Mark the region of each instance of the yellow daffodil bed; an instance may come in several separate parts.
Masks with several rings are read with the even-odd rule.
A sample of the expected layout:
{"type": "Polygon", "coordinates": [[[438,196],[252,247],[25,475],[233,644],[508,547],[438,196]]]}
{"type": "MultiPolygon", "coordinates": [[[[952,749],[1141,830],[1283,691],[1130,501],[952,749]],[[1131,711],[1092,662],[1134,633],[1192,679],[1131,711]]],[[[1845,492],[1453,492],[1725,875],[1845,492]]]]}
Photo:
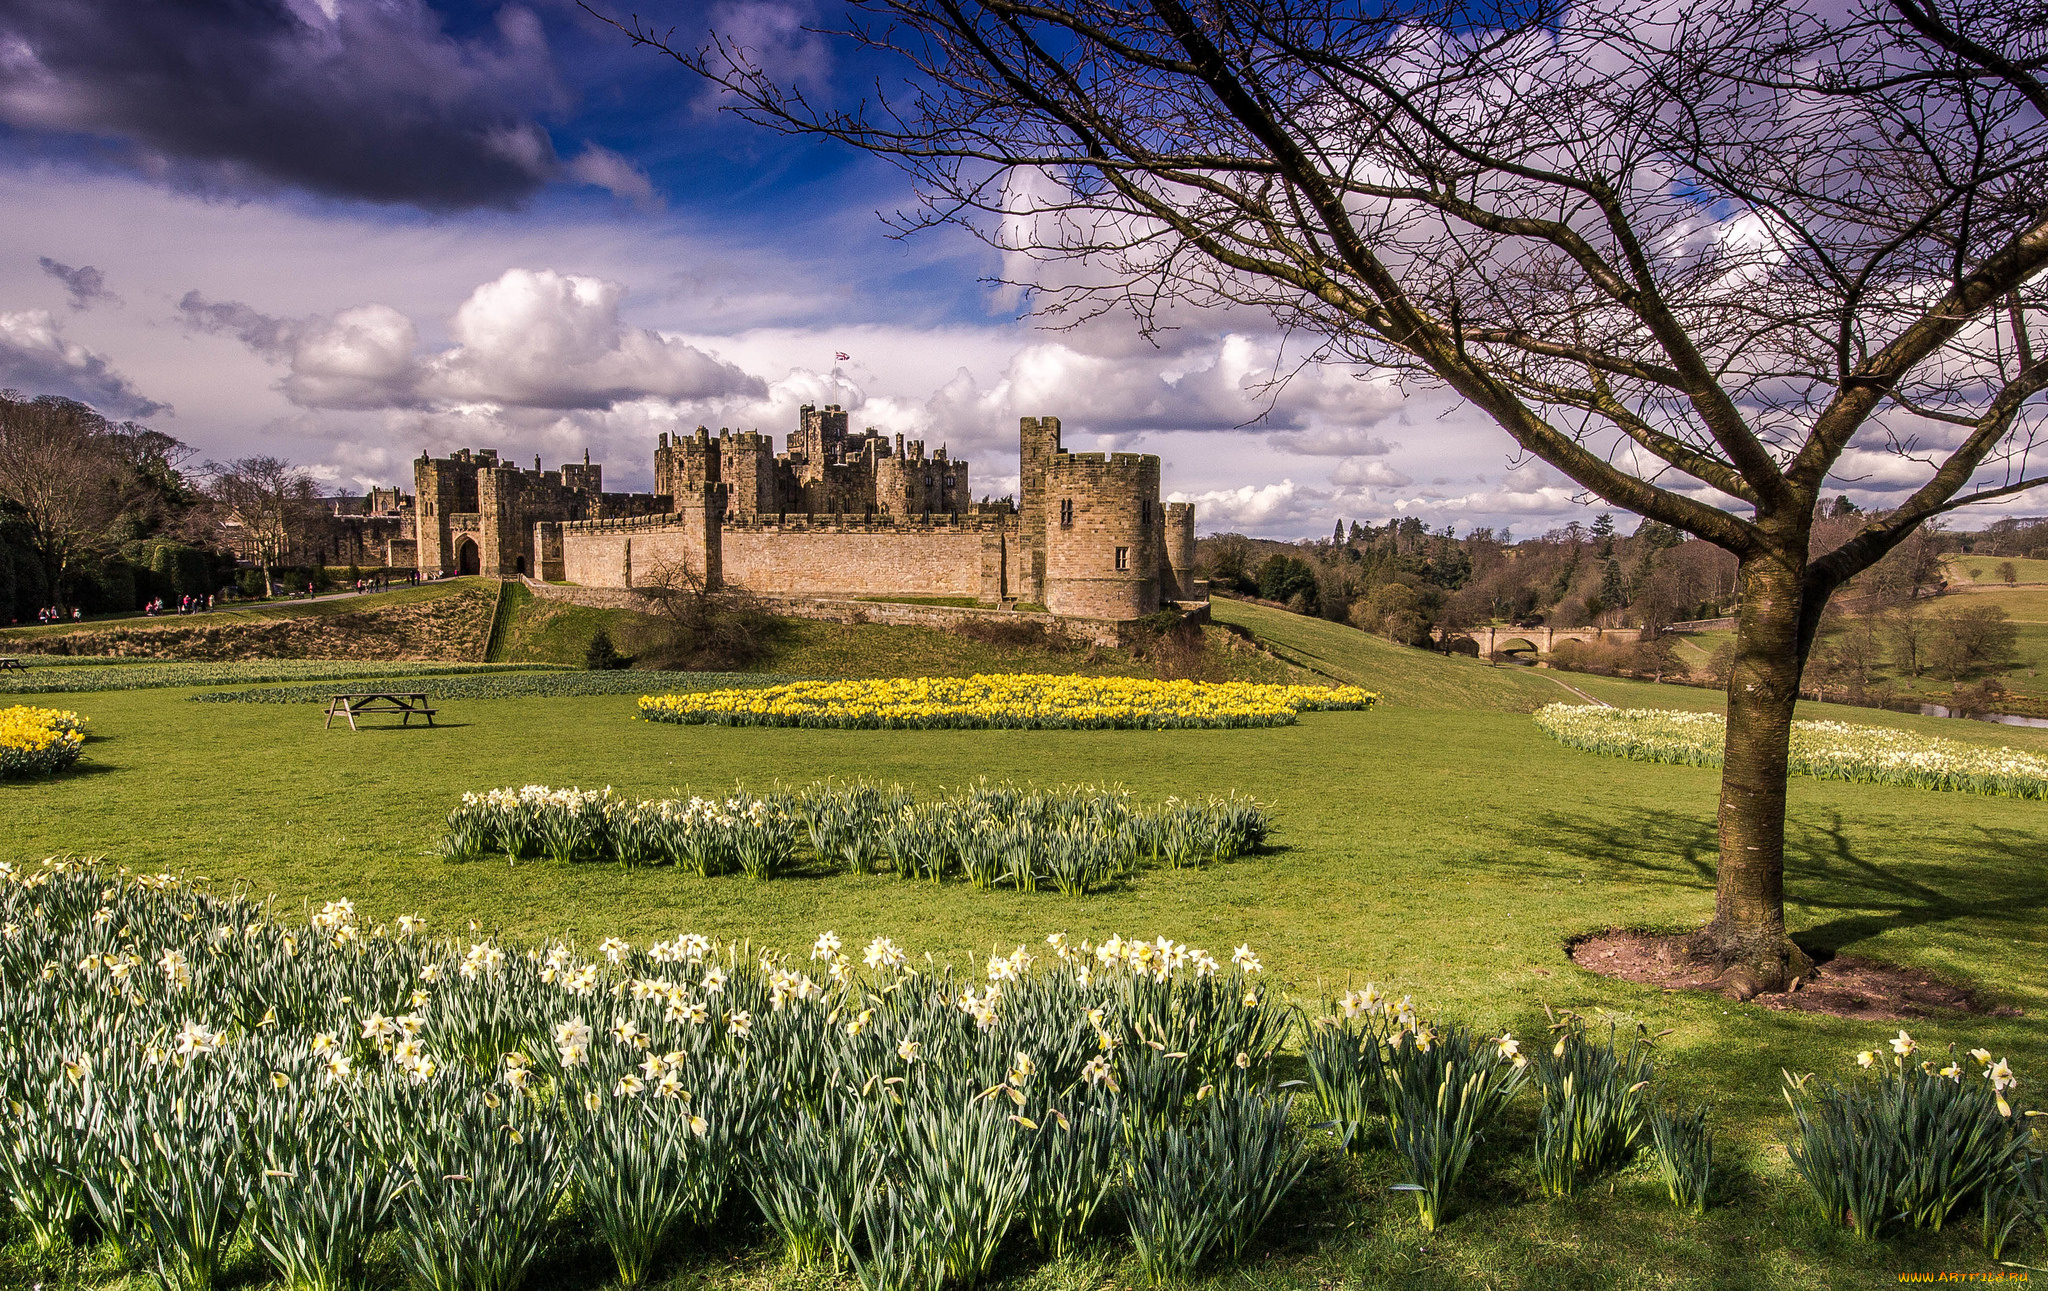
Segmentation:
{"type": "Polygon", "coordinates": [[[82,746],[85,720],[73,712],[17,705],[0,710],[0,776],[18,776],[51,773],[68,766],[75,761],[82,746]]]}
{"type": "Polygon", "coordinates": [[[805,681],[770,687],[645,696],[638,702],[642,718],[673,723],[883,729],[992,728],[1047,729],[1149,729],[1291,725],[1303,710],[1366,710],[1380,697],[1360,688],[1034,675],[979,675],[971,677],[848,681],[805,681]]]}

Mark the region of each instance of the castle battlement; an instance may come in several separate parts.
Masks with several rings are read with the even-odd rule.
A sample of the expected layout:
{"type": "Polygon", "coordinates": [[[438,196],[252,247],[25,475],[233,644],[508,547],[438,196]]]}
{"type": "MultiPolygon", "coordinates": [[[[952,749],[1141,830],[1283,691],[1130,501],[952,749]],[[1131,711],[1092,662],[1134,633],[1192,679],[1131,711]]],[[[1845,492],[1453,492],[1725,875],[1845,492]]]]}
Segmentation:
{"type": "Polygon", "coordinates": [[[706,587],[735,586],[767,596],[957,597],[994,605],[1040,602],[1053,613],[1095,619],[1139,619],[1168,602],[1207,599],[1193,573],[1193,506],[1161,503],[1161,459],[1150,454],[1064,451],[1057,417],[1022,418],[1019,425],[1021,496],[1016,505],[972,500],[968,463],[916,439],[850,430],[844,409],[804,406],[782,452],[760,431],[662,433],[655,444],[653,493],[605,493],[601,467],[585,459],[551,471],[513,466],[487,448],[415,461],[419,568],[438,573],[536,574],[544,580],[623,589],[669,579],[682,569],[706,587]]]}
{"type": "Polygon", "coordinates": [[[786,516],[728,516],[720,527],[729,532],[907,532],[934,530],[963,531],[993,531],[1015,526],[1014,515],[990,512],[971,512],[960,514],[935,514],[929,517],[899,517],[886,514],[790,514],[786,516]]]}

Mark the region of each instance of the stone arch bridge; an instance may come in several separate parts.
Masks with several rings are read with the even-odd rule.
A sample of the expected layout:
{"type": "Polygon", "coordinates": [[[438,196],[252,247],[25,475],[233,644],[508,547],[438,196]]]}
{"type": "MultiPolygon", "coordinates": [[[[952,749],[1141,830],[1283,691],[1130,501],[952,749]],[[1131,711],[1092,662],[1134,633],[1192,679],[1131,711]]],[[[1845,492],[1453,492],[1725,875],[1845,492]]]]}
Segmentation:
{"type": "Polygon", "coordinates": [[[1591,644],[1632,644],[1642,640],[1641,628],[1584,628],[1516,627],[1488,625],[1472,629],[1466,634],[1478,644],[1481,657],[1490,657],[1497,653],[1517,653],[1532,652],[1540,656],[1549,656],[1557,642],[1576,641],[1591,644]]]}

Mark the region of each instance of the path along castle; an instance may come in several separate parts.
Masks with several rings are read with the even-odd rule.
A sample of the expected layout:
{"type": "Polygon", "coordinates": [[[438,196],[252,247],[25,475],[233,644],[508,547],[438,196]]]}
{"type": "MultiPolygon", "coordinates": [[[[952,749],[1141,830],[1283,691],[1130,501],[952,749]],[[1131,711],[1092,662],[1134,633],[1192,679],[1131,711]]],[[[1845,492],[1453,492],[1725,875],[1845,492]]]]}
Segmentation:
{"type": "Polygon", "coordinates": [[[629,590],[684,566],[711,587],[736,587],[767,596],[838,598],[948,598],[994,607],[1027,606],[1076,617],[1129,621],[1178,602],[1206,602],[1206,583],[1195,578],[1193,505],[1161,502],[1158,456],[1066,452],[1057,417],[1023,418],[1020,424],[1021,491],[1016,502],[972,502],[967,462],[871,431],[850,435],[844,410],[805,407],[783,453],[759,432],[660,436],[654,455],[655,493],[605,493],[599,466],[586,460],[551,471],[521,469],[485,449],[414,461],[416,497],[377,490],[358,514],[336,516],[363,531],[353,544],[367,557],[380,544],[385,563],[430,575],[479,573],[629,590]]]}

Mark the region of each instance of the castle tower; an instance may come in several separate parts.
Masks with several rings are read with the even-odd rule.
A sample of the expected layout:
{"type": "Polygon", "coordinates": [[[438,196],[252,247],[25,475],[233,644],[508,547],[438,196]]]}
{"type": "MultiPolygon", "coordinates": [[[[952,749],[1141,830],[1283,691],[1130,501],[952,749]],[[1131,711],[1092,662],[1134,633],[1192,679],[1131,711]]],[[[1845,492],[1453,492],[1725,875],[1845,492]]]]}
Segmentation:
{"type": "Polygon", "coordinates": [[[424,574],[459,573],[459,552],[458,515],[460,529],[474,524],[478,507],[477,475],[479,463],[466,448],[445,459],[434,459],[424,452],[415,462],[417,566],[424,574]]]}
{"type": "Polygon", "coordinates": [[[699,425],[692,436],[664,432],[659,438],[654,458],[655,493],[678,499],[705,484],[720,482],[720,456],[717,442],[712,440],[707,428],[699,425]]]}
{"type": "Polygon", "coordinates": [[[1161,466],[1158,456],[1135,454],[1057,454],[1047,463],[1043,478],[1044,536],[1044,605],[1053,613],[1084,617],[1129,620],[1155,613],[1161,605],[1160,573],[1164,558],[1165,517],[1159,501],[1161,466]]]}
{"type": "Polygon", "coordinates": [[[1019,504],[1020,540],[1023,547],[1018,594],[1022,601],[1044,603],[1047,560],[1046,472],[1054,458],[1060,454],[1060,423],[1058,417],[1020,418],[1020,463],[1021,471],[1019,504]]]}
{"type": "Polygon", "coordinates": [[[1195,509],[1192,503],[1167,503],[1166,508],[1166,521],[1164,533],[1164,566],[1161,572],[1161,598],[1184,601],[1198,599],[1194,586],[1196,560],[1195,509]]]}
{"type": "Polygon", "coordinates": [[[726,484],[732,512],[738,516],[776,513],[783,509],[777,482],[777,464],[771,437],[748,430],[719,440],[720,458],[717,478],[726,484]]]}

